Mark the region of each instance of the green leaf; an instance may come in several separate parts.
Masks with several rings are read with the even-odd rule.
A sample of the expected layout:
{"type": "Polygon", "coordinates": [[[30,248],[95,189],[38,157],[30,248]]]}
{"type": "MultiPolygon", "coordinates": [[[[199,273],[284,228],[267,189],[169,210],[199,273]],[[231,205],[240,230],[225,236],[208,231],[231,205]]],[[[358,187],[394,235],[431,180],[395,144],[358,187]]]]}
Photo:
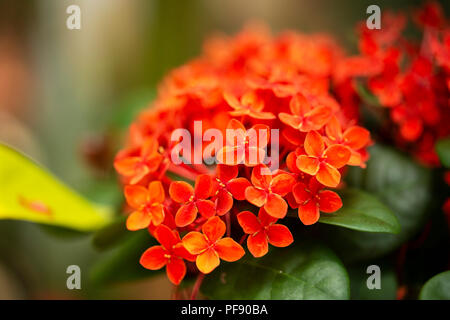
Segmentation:
{"type": "Polygon", "coordinates": [[[147,230],[139,230],[141,231],[129,232],[128,236],[120,241],[120,244],[110,250],[105,252],[93,266],[90,273],[90,279],[94,285],[105,285],[137,280],[152,276],[160,273],[163,269],[159,271],[154,271],[148,270],[142,267],[139,262],[141,256],[144,251],[150,247],[157,244],[156,240],[150,236],[147,230]]]}
{"type": "Polygon", "coordinates": [[[346,179],[349,186],[364,190],[377,198],[394,212],[402,228],[398,234],[369,233],[330,226],[328,230],[323,230],[326,236],[330,237],[329,242],[345,261],[349,261],[376,258],[394,250],[417,233],[427,218],[427,210],[431,197],[431,175],[429,170],[419,165],[409,157],[389,147],[377,144],[369,149],[371,157],[365,169],[353,167],[348,173],[346,179]]]}
{"type": "Polygon", "coordinates": [[[113,221],[109,224],[97,231],[94,235],[92,239],[93,244],[97,249],[103,250],[109,248],[113,246],[120,241],[130,233],[126,228],[126,216],[119,216],[113,221]]]}
{"type": "Polygon", "coordinates": [[[277,299],[302,300],[349,299],[349,281],[347,273],[341,262],[331,250],[320,245],[304,242],[287,248],[271,248],[270,252],[265,257],[257,259],[249,254],[239,261],[231,263],[225,263],[206,278],[201,288],[203,294],[212,299],[277,299]]]}
{"type": "Polygon", "coordinates": [[[446,138],[438,141],[435,148],[440,160],[445,167],[449,168],[450,166],[450,138],[446,138]]]}
{"type": "Polygon", "coordinates": [[[398,233],[400,230],[400,225],[394,213],[374,196],[363,191],[355,189],[348,189],[342,192],[343,207],[335,213],[329,214],[322,213],[319,222],[334,225],[340,226],[360,231],[373,232],[398,233]]]}
{"type": "Polygon", "coordinates": [[[8,219],[23,220],[71,229],[79,231],[91,231],[100,228],[110,220],[110,213],[108,208],[92,204],[58,180],[45,170],[18,152],[4,145],[0,145],[0,219],[8,219]]]}
{"type": "Polygon", "coordinates": [[[433,277],[425,283],[419,295],[419,299],[424,300],[450,300],[450,271],[445,271],[433,277]]]}

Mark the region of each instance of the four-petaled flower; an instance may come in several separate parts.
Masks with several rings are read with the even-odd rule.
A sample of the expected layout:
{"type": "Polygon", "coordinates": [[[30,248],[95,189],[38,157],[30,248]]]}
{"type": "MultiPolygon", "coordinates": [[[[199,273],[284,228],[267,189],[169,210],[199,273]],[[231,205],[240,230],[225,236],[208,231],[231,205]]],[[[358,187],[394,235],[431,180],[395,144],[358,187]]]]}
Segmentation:
{"type": "Polygon", "coordinates": [[[347,147],[338,144],[332,145],[325,149],[324,139],[322,137],[317,131],[310,131],[306,136],[304,144],[306,155],[300,155],[295,162],[299,170],[316,177],[319,182],[328,187],[335,187],[339,184],[341,176],[340,172],[337,170],[347,164],[350,158],[351,153],[347,147]]]}
{"type": "Polygon", "coordinates": [[[164,208],[163,204],[165,197],[165,193],[162,185],[160,181],[153,181],[149,184],[148,189],[142,186],[133,185],[126,186],[124,191],[126,200],[130,207],[136,210],[128,216],[126,223],[127,229],[133,231],[145,228],[147,228],[151,223],[156,226],[160,225],[164,219],[164,208]]]}
{"type": "Polygon", "coordinates": [[[242,96],[239,101],[235,96],[228,92],[224,93],[224,100],[235,110],[228,112],[233,116],[248,116],[255,119],[275,119],[275,116],[270,112],[263,112],[264,105],[264,101],[258,98],[254,91],[250,91],[242,96]]]}
{"type": "Polygon", "coordinates": [[[217,175],[214,187],[215,200],[216,210],[218,215],[222,215],[228,212],[232,208],[233,204],[233,198],[237,200],[245,200],[245,191],[247,187],[251,185],[249,181],[245,178],[241,177],[237,178],[239,170],[237,166],[230,166],[219,164],[217,167],[217,175]]]}
{"type": "Polygon", "coordinates": [[[247,166],[252,167],[262,163],[265,157],[265,151],[264,149],[268,143],[270,135],[270,128],[266,125],[258,124],[247,130],[240,121],[233,119],[227,124],[226,137],[226,145],[218,151],[217,156],[218,161],[223,164],[230,165],[244,164],[247,166]]]}
{"type": "Polygon", "coordinates": [[[140,264],[144,267],[151,270],[158,270],[165,266],[166,266],[166,272],[169,279],[173,284],[178,285],[183,279],[186,273],[186,266],[183,258],[191,262],[195,261],[195,256],[191,255],[184,247],[179,236],[178,232],[172,230],[168,227],[164,225],[159,225],[154,232],[154,236],[161,245],[154,246],[146,250],[142,255],[140,259],[140,264]]]}
{"type": "Polygon", "coordinates": [[[291,191],[296,179],[287,173],[280,173],[273,176],[268,167],[264,165],[259,165],[253,169],[251,177],[252,186],[247,187],[245,191],[245,196],[248,201],[258,207],[264,207],[264,208],[268,214],[275,218],[284,218],[287,212],[288,207],[286,201],[282,198],[291,191]]]}
{"type": "Polygon", "coordinates": [[[158,151],[159,146],[155,138],[150,138],[145,140],[142,146],[138,155],[131,155],[121,158],[115,159],[114,165],[115,169],[122,175],[130,179],[129,184],[136,184],[149,174],[155,172],[159,167],[163,157],[158,151]]]}
{"type": "Polygon", "coordinates": [[[285,113],[281,112],[279,115],[280,120],[287,125],[302,132],[307,132],[313,130],[318,130],[322,128],[329,120],[332,114],[331,109],[326,106],[318,106],[314,108],[311,105],[304,96],[300,94],[295,95],[290,102],[290,110],[292,114],[285,113]]]}
{"type": "Polygon", "coordinates": [[[182,242],[187,251],[191,254],[196,256],[196,264],[200,272],[207,274],[213,271],[220,263],[220,259],[229,262],[233,262],[239,260],[245,253],[244,249],[235,241],[229,237],[222,238],[226,230],[226,224],[218,217],[216,216],[209,219],[202,227],[202,233],[195,231],[190,232],[183,238],[182,242]]]}
{"type": "Polygon", "coordinates": [[[292,192],[294,198],[298,206],[298,215],[303,224],[307,225],[311,225],[317,222],[320,217],[320,211],[327,213],[331,213],[336,211],[342,207],[342,201],[338,194],[329,190],[323,190],[323,186],[312,176],[307,186],[305,183],[299,182],[294,185],[292,192]]]}
{"type": "Polygon", "coordinates": [[[368,130],[359,126],[352,126],[348,127],[344,132],[340,123],[336,117],[333,117],[330,121],[326,126],[325,129],[327,136],[325,139],[326,144],[329,145],[337,144],[345,146],[349,148],[351,155],[349,160],[348,165],[365,167],[364,158],[365,152],[360,152],[361,149],[367,146],[370,142],[370,134],[368,130]]]}
{"type": "Polygon", "coordinates": [[[213,202],[208,199],[212,194],[213,189],[212,180],[210,176],[206,174],[197,176],[195,184],[195,189],[189,184],[183,181],[176,181],[171,183],[169,189],[169,194],[173,201],[181,204],[181,206],[178,210],[175,216],[175,222],[178,227],[183,227],[192,223],[196,219],[198,211],[203,217],[207,218],[212,217],[215,213],[215,206],[213,202]]]}
{"type": "Polygon", "coordinates": [[[288,247],[293,241],[292,234],[286,226],[274,223],[278,220],[272,217],[265,212],[264,208],[260,208],[257,218],[252,212],[244,211],[238,214],[237,219],[244,232],[250,236],[247,239],[247,246],[251,254],[255,257],[263,257],[268,251],[268,243],[276,247],[288,247]]]}

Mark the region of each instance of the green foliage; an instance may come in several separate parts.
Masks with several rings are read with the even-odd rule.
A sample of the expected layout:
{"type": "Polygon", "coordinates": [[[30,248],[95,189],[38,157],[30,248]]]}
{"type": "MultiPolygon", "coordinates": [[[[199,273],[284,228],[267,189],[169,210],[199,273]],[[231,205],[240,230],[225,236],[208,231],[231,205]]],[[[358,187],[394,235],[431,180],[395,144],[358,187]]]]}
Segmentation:
{"type": "Polygon", "coordinates": [[[45,170],[18,152],[4,145],[0,145],[0,219],[10,219],[23,220],[81,231],[93,231],[107,224],[110,220],[109,208],[94,205],[58,180],[45,170]]]}
{"type": "Polygon", "coordinates": [[[421,290],[419,297],[419,299],[424,300],[450,300],[450,271],[445,271],[433,277],[427,281],[421,290]]]}
{"type": "Polygon", "coordinates": [[[445,138],[447,139],[442,139],[437,142],[435,148],[440,160],[445,167],[449,168],[450,166],[450,138],[445,138]]]}
{"type": "Polygon", "coordinates": [[[201,288],[202,293],[212,299],[287,299],[293,300],[328,299],[349,299],[349,281],[347,273],[341,262],[332,251],[327,248],[317,244],[303,242],[287,248],[271,248],[270,252],[265,257],[257,259],[248,254],[242,259],[233,263],[225,263],[206,278],[201,288]]]}
{"type": "Polygon", "coordinates": [[[393,268],[387,264],[382,263],[378,260],[372,264],[380,265],[381,275],[380,279],[381,283],[381,289],[369,289],[367,285],[367,279],[371,276],[367,272],[367,267],[371,265],[372,263],[364,263],[350,266],[347,270],[349,274],[351,287],[351,300],[395,300],[397,293],[397,282],[396,275],[393,268]]]}
{"type": "Polygon", "coordinates": [[[422,167],[409,158],[391,148],[379,145],[370,148],[371,157],[366,169],[354,168],[348,172],[347,181],[351,186],[364,190],[380,200],[396,214],[401,227],[400,233],[396,234],[371,233],[332,227],[324,232],[330,237],[330,242],[339,252],[341,257],[348,261],[375,258],[390,252],[398,247],[405,241],[411,238],[422,227],[427,215],[427,209],[431,195],[431,178],[430,171],[422,167]]]}
{"type": "Polygon", "coordinates": [[[139,263],[140,257],[145,250],[152,246],[157,245],[156,240],[150,236],[146,229],[129,233],[125,239],[121,239],[120,243],[106,252],[97,260],[90,273],[90,279],[94,285],[105,285],[129,281],[139,280],[148,277],[158,274],[158,272],[145,269],[139,263]]]}
{"type": "Polygon", "coordinates": [[[334,225],[340,226],[359,231],[374,232],[397,233],[400,231],[400,226],[398,220],[393,212],[375,197],[367,192],[355,189],[347,189],[341,193],[343,201],[343,207],[335,213],[328,214],[322,213],[319,222],[334,225]]]}

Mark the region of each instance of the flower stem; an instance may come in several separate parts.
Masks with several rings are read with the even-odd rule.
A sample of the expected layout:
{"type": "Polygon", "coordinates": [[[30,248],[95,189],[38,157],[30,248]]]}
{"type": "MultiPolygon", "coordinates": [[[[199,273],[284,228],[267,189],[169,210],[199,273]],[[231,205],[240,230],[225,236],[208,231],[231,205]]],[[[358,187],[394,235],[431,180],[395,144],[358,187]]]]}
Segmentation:
{"type": "Polygon", "coordinates": [[[202,283],[205,276],[206,275],[200,272],[197,277],[196,281],[193,287],[190,299],[192,300],[196,300],[197,295],[202,283]]]}

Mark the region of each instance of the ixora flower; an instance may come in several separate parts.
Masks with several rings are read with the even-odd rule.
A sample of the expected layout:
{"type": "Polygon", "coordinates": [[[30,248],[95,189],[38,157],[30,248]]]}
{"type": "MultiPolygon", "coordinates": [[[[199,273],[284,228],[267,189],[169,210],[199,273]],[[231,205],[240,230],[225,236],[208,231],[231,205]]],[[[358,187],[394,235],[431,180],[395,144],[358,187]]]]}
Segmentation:
{"type": "Polygon", "coordinates": [[[230,262],[238,261],[245,253],[242,247],[235,241],[229,237],[222,238],[226,231],[226,224],[218,217],[213,217],[206,222],[202,227],[202,233],[193,231],[187,234],[183,239],[183,244],[189,253],[196,256],[196,265],[201,272],[207,274],[214,270],[220,263],[220,259],[230,262]]]}
{"type": "MultiPolygon", "coordinates": [[[[235,37],[215,38],[207,42],[202,55],[169,73],[162,83],[152,107],[143,111],[131,125],[127,143],[115,158],[115,167],[120,176],[128,204],[134,210],[127,219],[127,228],[132,231],[147,228],[161,245],[149,248],[142,256],[141,263],[146,269],[155,270],[164,267],[171,282],[178,285],[184,277],[197,274],[198,279],[218,268],[221,260],[234,262],[244,257],[245,251],[241,244],[247,236],[248,259],[262,257],[275,247],[283,248],[292,244],[297,234],[318,221],[321,212],[340,214],[337,210],[346,204],[332,189],[339,186],[346,166],[363,166],[369,157],[367,148],[371,141],[369,132],[359,125],[359,115],[348,96],[340,97],[334,89],[335,79],[345,82],[351,74],[345,66],[338,68],[342,74],[338,77],[334,74],[339,62],[344,58],[342,51],[333,40],[325,36],[305,35],[289,32],[274,36],[259,29],[247,28],[235,37]],[[299,219],[288,211],[298,210],[299,219]],[[289,219],[289,230],[284,224],[289,219]]],[[[346,86],[336,86],[340,93],[345,93],[346,86]]]]}

